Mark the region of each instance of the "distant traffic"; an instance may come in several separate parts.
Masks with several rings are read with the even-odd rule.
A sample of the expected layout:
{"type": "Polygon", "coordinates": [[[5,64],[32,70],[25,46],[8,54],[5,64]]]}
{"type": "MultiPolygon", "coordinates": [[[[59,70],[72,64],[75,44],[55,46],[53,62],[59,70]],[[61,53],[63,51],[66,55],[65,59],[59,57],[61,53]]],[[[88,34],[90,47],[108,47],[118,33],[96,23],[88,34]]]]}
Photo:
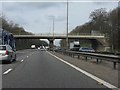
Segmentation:
{"type": "MultiPolygon", "coordinates": [[[[80,41],[73,41],[75,42],[71,42],[70,45],[69,49],[67,50],[71,51],[85,52],[95,52],[95,50],[91,47],[81,47],[80,43],[78,42],[80,41]]],[[[59,46],[54,46],[53,49],[50,49],[49,46],[44,46],[44,45],[36,47],[36,45],[34,43],[32,46],[31,44],[31,49],[34,49],[47,50],[55,51],[60,50],[65,50],[67,49],[62,48],[59,46]]]]}

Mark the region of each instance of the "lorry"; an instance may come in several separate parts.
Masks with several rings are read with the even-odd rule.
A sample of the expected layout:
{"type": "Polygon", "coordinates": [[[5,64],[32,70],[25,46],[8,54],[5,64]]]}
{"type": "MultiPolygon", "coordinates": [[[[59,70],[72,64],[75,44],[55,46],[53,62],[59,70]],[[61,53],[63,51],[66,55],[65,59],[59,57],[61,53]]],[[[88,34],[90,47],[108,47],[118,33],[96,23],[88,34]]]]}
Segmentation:
{"type": "Polygon", "coordinates": [[[7,31],[2,29],[1,27],[0,30],[0,45],[7,45],[5,44],[12,46],[10,47],[14,50],[16,50],[15,44],[15,40],[13,34],[8,32],[7,31]]]}
{"type": "Polygon", "coordinates": [[[70,42],[70,50],[73,51],[79,51],[80,45],[79,41],[72,41],[74,42],[70,42]]]}

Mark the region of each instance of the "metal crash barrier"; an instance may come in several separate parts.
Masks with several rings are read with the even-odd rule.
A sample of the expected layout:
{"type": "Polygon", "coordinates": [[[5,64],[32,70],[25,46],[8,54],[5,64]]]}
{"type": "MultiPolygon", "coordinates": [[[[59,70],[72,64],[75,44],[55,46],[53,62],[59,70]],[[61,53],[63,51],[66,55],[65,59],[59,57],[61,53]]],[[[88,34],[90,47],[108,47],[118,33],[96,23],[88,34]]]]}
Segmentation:
{"type": "Polygon", "coordinates": [[[70,56],[74,58],[76,55],[79,60],[80,57],[84,57],[87,62],[88,60],[88,58],[95,58],[96,60],[96,62],[97,64],[102,62],[102,60],[109,61],[109,62],[113,62],[113,68],[116,69],[117,62],[118,63],[120,63],[120,56],[119,55],[115,55],[103,54],[96,53],[86,52],[79,52],[73,51],[61,50],[57,50],[56,52],[66,55],[70,56]]]}

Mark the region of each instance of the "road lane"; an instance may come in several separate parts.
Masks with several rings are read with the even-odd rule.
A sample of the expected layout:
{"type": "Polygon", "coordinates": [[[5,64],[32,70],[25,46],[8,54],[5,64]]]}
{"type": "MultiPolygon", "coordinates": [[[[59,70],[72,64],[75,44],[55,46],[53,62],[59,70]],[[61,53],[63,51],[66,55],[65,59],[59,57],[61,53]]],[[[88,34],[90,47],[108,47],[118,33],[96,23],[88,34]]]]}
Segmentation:
{"type": "Polygon", "coordinates": [[[2,73],[3,73],[11,68],[15,68],[16,67],[20,64],[21,64],[21,59],[23,63],[24,59],[25,61],[27,57],[28,56],[34,53],[34,51],[35,51],[37,50],[27,49],[25,50],[21,50],[16,52],[17,57],[15,62],[10,63],[12,64],[6,64],[8,63],[1,64],[2,66],[2,73]]]}
{"type": "Polygon", "coordinates": [[[3,75],[3,88],[104,88],[106,87],[102,85],[90,78],[81,73],[69,66],[58,60],[47,53],[48,52],[42,51],[35,51],[34,53],[30,55],[27,59],[12,71],[6,75],[3,75]]]}
{"type": "MultiPolygon", "coordinates": [[[[99,64],[93,62],[87,61],[86,63],[86,61],[81,59],[75,58],[69,56],[54,52],[51,52],[51,53],[67,62],[72,64],[85,71],[89,72],[91,74],[96,76],[105,81],[106,81],[111,84],[117,87],[119,87],[119,71],[112,68],[107,65],[107,63],[102,62],[99,64]]],[[[112,64],[111,66],[113,66],[112,64]]]]}

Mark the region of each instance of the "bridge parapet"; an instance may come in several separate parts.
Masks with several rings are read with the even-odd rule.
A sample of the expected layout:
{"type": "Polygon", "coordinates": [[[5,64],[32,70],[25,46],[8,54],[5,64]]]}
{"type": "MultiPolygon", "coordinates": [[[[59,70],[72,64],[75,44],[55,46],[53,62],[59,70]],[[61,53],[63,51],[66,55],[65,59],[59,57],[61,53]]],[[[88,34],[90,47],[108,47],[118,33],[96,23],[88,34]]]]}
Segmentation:
{"type": "MultiPolygon", "coordinates": [[[[81,34],[77,33],[75,34],[70,34],[68,35],[75,36],[104,36],[106,35],[99,33],[101,34],[95,34],[83,33],[79,33],[81,34]]],[[[53,33],[37,33],[39,34],[33,34],[35,35],[39,35],[44,36],[48,35],[48,36],[66,36],[66,33],[54,33],[55,34],[53,35],[53,33]]]]}
{"type": "MultiPolygon", "coordinates": [[[[54,35],[55,36],[48,34],[50,35],[44,35],[46,34],[42,35],[15,35],[13,36],[17,39],[23,39],[21,38],[26,39],[52,39],[54,36],[54,39],[65,39],[66,37],[66,35],[59,35],[61,34],[57,35],[58,34],[54,35]]],[[[98,39],[99,38],[103,39],[106,37],[102,35],[100,36],[96,35],[98,36],[92,35],[68,35],[68,38],[71,39],[77,39],[81,38],[90,39],[98,39]]]]}

